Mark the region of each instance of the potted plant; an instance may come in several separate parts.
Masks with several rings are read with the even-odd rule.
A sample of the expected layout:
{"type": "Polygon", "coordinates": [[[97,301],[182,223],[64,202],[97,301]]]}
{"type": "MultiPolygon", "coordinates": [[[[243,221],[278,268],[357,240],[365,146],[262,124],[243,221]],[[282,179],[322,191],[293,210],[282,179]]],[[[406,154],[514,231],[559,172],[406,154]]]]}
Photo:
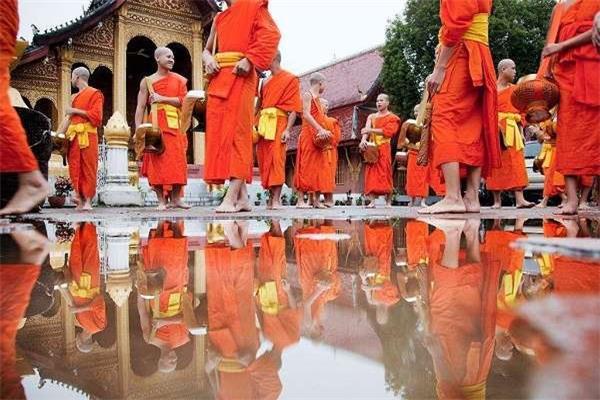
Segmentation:
{"type": "Polygon", "coordinates": [[[262,193],[258,192],[257,194],[256,192],[256,198],[255,203],[254,201],[255,206],[259,206],[261,205],[262,197],[262,193]]]}
{"type": "Polygon", "coordinates": [[[395,188],[393,189],[392,202],[392,206],[400,206],[401,204],[400,200],[399,199],[399,191],[395,188]]]}
{"type": "Polygon", "coordinates": [[[352,206],[352,203],[353,199],[351,195],[351,191],[348,191],[347,194],[347,198],[345,202],[346,206],[352,206]]]}
{"type": "Polygon", "coordinates": [[[62,208],[64,205],[67,197],[73,189],[73,187],[69,178],[62,176],[57,177],[54,185],[55,189],[55,193],[53,196],[49,196],[48,199],[51,208],[62,208]]]}
{"type": "Polygon", "coordinates": [[[364,199],[364,204],[365,206],[369,206],[371,203],[371,199],[367,198],[364,199]]]}
{"type": "Polygon", "coordinates": [[[281,204],[284,206],[288,206],[289,204],[289,202],[287,194],[283,194],[281,197],[281,204]]]}
{"type": "Polygon", "coordinates": [[[356,203],[357,206],[362,206],[363,204],[363,196],[361,195],[357,198],[356,203]]]}
{"type": "Polygon", "coordinates": [[[290,199],[290,205],[292,206],[296,206],[298,201],[298,196],[296,192],[293,192],[290,199]]]}

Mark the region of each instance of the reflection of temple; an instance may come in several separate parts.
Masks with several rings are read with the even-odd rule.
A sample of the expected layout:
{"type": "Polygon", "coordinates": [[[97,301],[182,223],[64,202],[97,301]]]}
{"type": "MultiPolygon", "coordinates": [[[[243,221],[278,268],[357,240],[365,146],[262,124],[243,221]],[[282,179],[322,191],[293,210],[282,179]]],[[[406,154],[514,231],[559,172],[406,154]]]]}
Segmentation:
{"type": "MultiPolygon", "coordinates": [[[[64,297],[55,292],[55,306],[45,313],[30,318],[19,332],[18,343],[19,352],[31,366],[38,369],[42,385],[46,381],[55,382],[74,391],[84,392],[94,398],[143,398],[154,397],[177,398],[206,397],[206,388],[204,368],[205,340],[203,336],[191,336],[191,357],[183,367],[168,374],[156,372],[147,376],[136,375],[134,365],[136,353],[132,347],[136,308],[137,291],[133,280],[139,259],[139,245],[143,243],[138,225],[112,224],[98,227],[100,248],[101,293],[106,304],[106,327],[94,341],[91,352],[85,353],[77,349],[76,338],[78,329],[75,315],[70,310],[64,297]]],[[[203,255],[201,250],[195,250],[191,247],[188,254],[190,276],[187,290],[197,296],[205,292],[203,255]]],[[[62,247],[55,247],[60,256],[51,258],[53,270],[61,273],[67,263],[62,264],[62,247]]]]}
{"type": "MultiPolygon", "coordinates": [[[[70,101],[71,89],[71,71],[78,66],[85,66],[91,71],[90,85],[102,90],[105,98],[104,120],[103,127],[115,111],[127,116],[128,125],[132,127],[140,78],[153,72],[156,67],[153,54],[157,46],[167,46],[173,50],[176,60],[174,71],[188,78],[188,88],[200,88],[202,84],[201,54],[203,46],[203,32],[210,22],[213,11],[208,0],[93,0],[82,17],[45,32],[34,35],[33,42],[12,74],[12,85],[19,90],[27,104],[51,118],[53,128],[56,129],[70,101]]],[[[193,149],[200,145],[200,136],[190,137],[189,164],[198,164],[199,160],[193,160],[193,149]]]]}

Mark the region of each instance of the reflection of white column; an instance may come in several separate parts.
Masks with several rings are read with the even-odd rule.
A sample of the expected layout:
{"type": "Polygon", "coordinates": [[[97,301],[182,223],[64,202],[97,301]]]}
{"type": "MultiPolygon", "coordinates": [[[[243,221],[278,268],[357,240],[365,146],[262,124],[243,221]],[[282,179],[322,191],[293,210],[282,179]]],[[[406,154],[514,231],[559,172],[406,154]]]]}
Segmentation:
{"type": "Polygon", "coordinates": [[[110,225],[102,227],[103,235],[105,239],[102,242],[104,246],[102,253],[104,254],[104,273],[107,275],[106,282],[107,291],[117,306],[120,307],[125,304],[132,290],[132,281],[130,273],[129,256],[130,239],[135,230],[135,228],[126,224],[112,223],[110,225]]]}
{"type": "Polygon", "coordinates": [[[100,201],[106,205],[111,206],[142,206],[142,199],[140,191],[129,184],[128,158],[129,128],[124,118],[121,113],[117,111],[109,120],[104,130],[104,135],[107,145],[107,151],[106,166],[107,174],[106,185],[101,188],[99,195],[100,201]]]}

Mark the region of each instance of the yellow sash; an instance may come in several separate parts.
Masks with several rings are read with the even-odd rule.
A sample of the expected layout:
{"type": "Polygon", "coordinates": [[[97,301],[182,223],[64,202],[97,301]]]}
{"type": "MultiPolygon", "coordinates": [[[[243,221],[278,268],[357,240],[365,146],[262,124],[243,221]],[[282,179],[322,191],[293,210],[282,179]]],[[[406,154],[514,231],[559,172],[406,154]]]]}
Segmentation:
{"type": "Polygon", "coordinates": [[[221,68],[233,67],[240,61],[245,57],[244,53],[238,52],[221,52],[214,55],[215,60],[221,68]]]}
{"type": "Polygon", "coordinates": [[[465,385],[461,387],[463,395],[466,400],[482,400],[486,398],[486,381],[478,384],[470,385],[465,385]]]}
{"type": "Polygon", "coordinates": [[[238,373],[242,372],[246,370],[246,366],[236,359],[228,358],[223,358],[219,363],[217,369],[221,372],[234,373],[238,373]]]}
{"type": "Polygon", "coordinates": [[[282,117],[287,117],[287,114],[283,111],[275,107],[269,107],[261,110],[258,125],[258,135],[262,137],[266,140],[274,140],[277,132],[277,118],[281,116],[282,117]]]}
{"type": "Polygon", "coordinates": [[[91,274],[83,272],[80,277],[79,282],[73,280],[70,285],[69,290],[73,297],[77,297],[81,298],[92,299],[96,297],[99,293],[99,287],[91,288],[91,274]]]}
{"type": "Polygon", "coordinates": [[[89,147],[89,133],[97,133],[97,128],[87,121],[86,123],[71,124],[68,128],[66,133],[66,137],[69,141],[73,141],[77,137],[80,148],[83,149],[89,147]]]}
{"type": "Polygon", "coordinates": [[[384,144],[392,142],[391,141],[391,139],[381,134],[377,134],[373,133],[371,136],[371,142],[375,143],[378,147],[384,144]]]}
{"type": "Polygon", "coordinates": [[[551,160],[555,150],[555,148],[552,144],[548,143],[543,143],[537,158],[538,159],[543,161],[542,167],[545,168],[549,168],[551,163],[551,160]]]}
{"type": "Polygon", "coordinates": [[[182,310],[182,299],[183,293],[179,292],[169,294],[168,306],[166,311],[160,311],[160,296],[156,296],[154,300],[155,301],[154,310],[155,317],[160,318],[169,318],[181,314],[182,310]]]}
{"type": "Polygon", "coordinates": [[[271,315],[277,315],[280,307],[278,299],[276,283],[273,281],[269,281],[260,285],[257,292],[262,311],[266,314],[271,315]]]}
{"type": "Polygon", "coordinates": [[[169,104],[159,103],[157,105],[157,110],[164,110],[166,115],[168,129],[179,129],[180,125],[179,124],[179,114],[180,110],[176,107],[169,104]]]}
{"type": "Polygon", "coordinates": [[[507,147],[514,147],[518,152],[524,148],[524,142],[519,130],[518,123],[521,122],[521,118],[520,114],[514,113],[499,112],[498,116],[499,120],[506,120],[506,129],[504,133],[504,142],[507,147]]]}
{"type": "Polygon", "coordinates": [[[520,286],[522,279],[523,272],[521,270],[517,270],[511,274],[508,274],[503,277],[504,289],[504,294],[505,302],[509,307],[513,307],[515,304],[519,286],[520,286]]]}
{"type": "Polygon", "coordinates": [[[487,46],[489,45],[489,15],[485,13],[475,15],[471,25],[467,32],[463,36],[463,40],[470,40],[478,42],[483,44],[487,46]]]}
{"type": "Polygon", "coordinates": [[[541,275],[545,277],[551,274],[553,270],[552,261],[550,254],[546,253],[541,253],[543,254],[539,254],[536,258],[537,263],[540,269],[541,275]]]}

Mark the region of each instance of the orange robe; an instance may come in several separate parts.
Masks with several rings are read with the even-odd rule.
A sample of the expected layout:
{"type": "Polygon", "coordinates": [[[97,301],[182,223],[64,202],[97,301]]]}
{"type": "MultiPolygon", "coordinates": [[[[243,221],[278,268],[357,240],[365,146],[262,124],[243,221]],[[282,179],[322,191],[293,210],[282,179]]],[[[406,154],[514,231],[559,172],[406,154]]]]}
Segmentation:
{"type": "Polygon", "coordinates": [[[375,279],[376,288],[373,294],[373,299],[381,304],[392,305],[396,303],[400,300],[400,294],[397,286],[391,280],[391,258],[393,250],[393,229],[388,223],[376,223],[372,225],[365,224],[364,228],[365,242],[365,255],[372,256],[377,258],[377,275],[375,279]]]}
{"type": "MultiPolygon", "coordinates": [[[[560,101],[558,111],[557,160],[557,171],[564,175],[589,175],[596,176],[600,175],[600,158],[597,153],[600,146],[600,80],[596,77],[600,68],[600,56],[591,42],[585,45],[563,52],[559,54],[553,68],[553,73],[560,90],[560,101]]],[[[594,15],[600,11],[600,0],[577,0],[563,12],[559,19],[558,38],[557,42],[562,42],[590,29],[592,26],[594,15]]]]}
{"type": "MultiPolygon", "coordinates": [[[[330,151],[315,146],[314,142],[314,138],[317,132],[308,122],[303,119],[302,126],[298,141],[295,169],[294,186],[298,191],[305,192],[318,192],[323,188],[327,188],[328,178],[330,174],[327,172],[331,167],[332,160],[330,151]]],[[[311,99],[311,108],[310,113],[315,120],[321,127],[326,128],[326,118],[321,104],[318,98],[311,99]]]]}
{"type": "Polygon", "coordinates": [[[393,189],[393,178],[390,139],[399,132],[401,121],[395,114],[391,113],[381,117],[374,117],[372,121],[372,129],[383,129],[382,135],[384,142],[378,146],[379,156],[377,163],[373,164],[366,164],[365,169],[365,178],[364,193],[367,195],[388,195],[392,193],[393,189]]]}
{"type": "MultiPolygon", "coordinates": [[[[162,138],[164,146],[164,152],[161,154],[155,154],[145,153],[143,157],[143,162],[141,171],[143,176],[147,176],[150,186],[157,186],[185,185],[187,182],[187,160],[186,156],[187,142],[187,138],[186,133],[180,131],[179,111],[177,117],[168,118],[166,110],[158,108],[158,125],[162,132],[162,138]]],[[[175,73],[170,72],[164,77],[154,81],[152,84],[155,92],[160,95],[168,97],[176,97],[183,101],[187,93],[187,79],[175,73]]]]}
{"type": "MultiPolygon", "coordinates": [[[[207,288],[209,339],[211,345],[222,358],[237,360],[249,354],[254,357],[259,347],[259,336],[255,321],[256,308],[254,298],[254,251],[251,245],[238,249],[232,249],[222,243],[207,246],[205,251],[207,288]]],[[[252,370],[247,367],[238,372],[217,371],[219,383],[219,389],[215,396],[219,399],[252,399],[255,390],[252,370]]]]}
{"type": "Polygon", "coordinates": [[[79,325],[86,331],[93,334],[104,330],[107,326],[105,301],[101,288],[100,259],[98,245],[98,237],[96,227],[93,223],[85,222],[76,231],[71,246],[69,260],[69,268],[71,275],[71,282],[69,282],[69,290],[77,307],[90,306],[90,310],[77,313],[75,317],[79,325]]]}
{"type": "MultiPolygon", "coordinates": [[[[496,191],[511,190],[522,190],[528,186],[528,178],[526,170],[524,154],[524,149],[518,150],[514,145],[510,146],[507,145],[505,150],[501,151],[501,167],[492,169],[491,174],[486,180],[486,186],[488,190],[496,191]]],[[[508,88],[498,92],[498,113],[504,113],[519,114],[519,111],[511,104],[511,96],[516,86],[511,84],[508,88]]],[[[502,132],[505,133],[507,128],[507,119],[499,117],[499,125],[502,132]]],[[[520,131],[515,133],[520,135],[520,131]]]]}
{"type": "Polygon", "coordinates": [[[405,189],[408,196],[413,197],[418,197],[423,198],[429,196],[429,185],[428,180],[429,170],[429,166],[421,166],[417,165],[418,151],[417,149],[409,149],[408,152],[407,168],[405,189]]]}
{"type": "Polygon", "coordinates": [[[432,164],[429,164],[428,171],[429,186],[433,189],[437,196],[444,196],[446,191],[445,184],[443,181],[441,171],[433,166],[432,164]]]}
{"type": "MultiPolygon", "coordinates": [[[[189,278],[188,259],[188,239],[184,237],[178,237],[174,235],[169,222],[162,221],[162,231],[160,237],[156,230],[152,230],[146,246],[142,247],[142,256],[144,263],[144,271],[148,272],[163,269],[165,274],[163,280],[163,286],[157,298],[148,302],[152,318],[167,318],[182,315],[182,297],[187,295],[187,286],[189,278]],[[157,305],[152,302],[158,301],[157,305]],[[154,314],[157,309],[158,315],[154,314]]],[[[156,332],[156,337],[168,344],[171,349],[179,347],[190,341],[188,330],[185,323],[177,323],[161,327],[156,332]]]]}
{"type": "MultiPolygon", "coordinates": [[[[89,144],[88,147],[81,148],[76,134],[70,143],[67,156],[69,167],[69,174],[74,190],[79,194],[88,199],[93,198],[96,193],[98,164],[98,137],[97,133],[88,131],[89,144]]],[[[86,111],[88,115],[88,118],[76,115],[72,116],[70,120],[70,125],[83,124],[89,123],[93,128],[100,128],[103,120],[103,110],[104,96],[99,90],[88,86],[87,88],[73,96],[72,101],[72,107],[86,111]]]]}
{"type": "Polygon", "coordinates": [[[483,176],[487,177],[492,167],[500,167],[500,147],[498,137],[497,95],[495,70],[489,47],[478,41],[463,39],[470,27],[475,15],[491,13],[492,0],[440,0],[440,16],[442,23],[440,34],[440,43],[446,46],[454,46],[454,52],[447,65],[445,78],[438,93],[433,96],[431,125],[433,160],[433,166],[439,168],[443,163],[456,162],[468,166],[483,167],[483,176]]]}
{"type": "Polygon", "coordinates": [[[428,259],[428,255],[427,242],[429,234],[429,229],[427,224],[423,222],[414,220],[409,220],[406,224],[405,230],[407,257],[407,263],[409,267],[415,267],[422,263],[427,263],[428,259]]]}
{"type": "MultiPolygon", "coordinates": [[[[331,240],[316,240],[309,238],[303,238],[295,237],[294,240],[296,252],[296,261],[299,272],[299,278],[302,289],[303,296],[305,301],[315,292],[319,281],[325,280],[331,283],[331,288],[317,298],[311,308],[311,315],[314,320],[319,320],[324,310],[325,305],[338,297],[341,291],[341,282],[337,272],[338,264],[338,255],[336,242],[331,240]]],[[[335,228],[328,226],[322,226],[318,227],[310,227],[299,229],[295,234],[314,234],[323,233],[328,234],[335,233],[335,228]]]]}
{"type": "Polygon", "coordinates": [[[252,63],[252,70],[244,77],[233,74],[233,67],[223,67],[211,80],[208,87],[208,94],[206,120],[206,152],[205,181],[210,184],[223,184],[225,180],[232,178],[242,179],[251,182],[253,163],[252,154],[252,140],[254,109],[254,98],[256,93],[258,77],[254,69],[262,71],[268,69],[276,53],[280,37],[280,34],[267,9],[267,0],[243,0],[235,2],[230,8],[216,16],[214,23],[216,28],[218,52],[241,52],[252,63]]]}
{"type": "Polygon", "coordinates": [[[0,269],[0,311],[0,358],[1,362],[0,375],[0,399],[25,399],[25,394],[21,382],[21,378],[16,366],[17,359],[16,346],[16,338],[20,321],[24,316],[29,303],[31,292],[35,284],[40,271],[39,265],[29,265],[1,264],[0,269]]]}
{"type": "Polygon", "coordinates": [[[485,390],[485,386],[492,362],[495,340],[496,310],[496,300],[500,270],[497,265],[492,264],[488,265],[482,253],[482,263],[468,263],[462,250],[457,268],[446,268],[440,264],[445,240],[442,232],[436,231],[430,237],[431,282],[430,303],[430,331],[432,339],[428,347],[432,355],[437,381],[438,398],[480,398],[480,396],[467,397],[467,393],[474,391],[480,393],[485,390]]]}
{"type": "Polygon", "coordinates": [[[23,173],[38,170],[38,164],[28,145],[27,138],[18,116],[11,104],[8,94],[10,78],[9,66],[13,59],[19,23],[18,8],[17,0],[2,0],[2,18],[0,18],[0,172],[23,173]]]}
{"type": "MultiPolygon", "coordinates": [[[[257,156],[262,185],[266,189],[276,186],[282,186],[285,181],[285,176],[286,152],[287,148],[286,144],[281,142],[281,135],[286,128],[288,123],[288,116],[279,115],[277,118],[277,128],[274,140],[268,140],[261,138],[258,143],[256,149],[257,156]]],[[[263,109],[274,107],[286,113],[294,112],[298,113],[302,113],[302,104],[300,94],[300,86],[298,78],[292,74],[286,71],[281,71],[270,79],[262,88],[262,101],[261,105],[263,109]]]]}
{"type": "Polygon", "coordinates": [[[329,169],[327,170],[328,174],[324,181],[324,185],[320,191],[327,194],[335,192],[336,182],[336,178],[338,163],[338,145],[341,140],[341,128],[338,120],[332,117],[325,116],[325,129],[329,130],[333,135],[331,148],[328,152],[329,169]]]}
{"type": "Polygon", "coordinates": [[[257,278],[260,285],[270,282],[274,282],[277,290],[277,306],[270,308],[262,307],[259,295],[259,305],[262,322],[263,332],[266,338],[280,351],[296,343],[300,340],[300,327],[302,314],[301,308],[290,308],[288,295],[283,289],[281,283],[282,279],[288,279],[287,272],[287,264],[285,250],[285,238],[272,235],[268,233],[261,238],[257,273],[257,278]]]}

